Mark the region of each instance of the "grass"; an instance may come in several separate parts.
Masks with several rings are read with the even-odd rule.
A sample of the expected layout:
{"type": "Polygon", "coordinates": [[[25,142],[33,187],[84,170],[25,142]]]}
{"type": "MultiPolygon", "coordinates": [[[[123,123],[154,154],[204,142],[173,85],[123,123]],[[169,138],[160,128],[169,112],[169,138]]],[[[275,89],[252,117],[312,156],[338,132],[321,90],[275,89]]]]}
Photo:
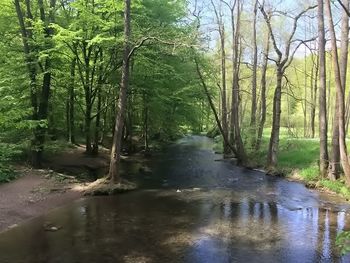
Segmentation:
{"type": "MultiPolygon", "coordinates": [[[[288,177],[300,180],[304,182],[308,185],[312,185],[321,188],[325,189],[343,196],[348,199],[350,199],[350,189],[346,187],[343,178],[336,181],[331,181],[320,177],[318,165],[319,153],[319,143],[318,139],[304,138],[292,138],[288,133],[286,129],[281,129],[278,157],[278,164],[276,168],[277,172],[282,174],[288,177]]],[[[248,155],[252,166],[259,167],[265,167],[266,163],[270,131],[265,129],[262,140],[260,150],[251,149],[247,148],[248,155]]],[[[216,143],[214,149],[215,151],[222,152],[222,140],[217,137],[215,139],[216,143]]]]}
{"type": "Polygon", "coordinates": [[[350,198],[350,190],[349,188],[345,186],[344,182],[342,180],[332,181],[324,179],[323,179],[319,181],[320,185],[325,188],[341,195],[347,198],[350,198]]]}
{"type": "Polygon", "coordinates": [[[309,166],[311,167],[304,168],[299,171],[299,174],[302,179],[309,182],[311,181],[315,181],[319,180],[319,168],[316,166],[309,166]]]}

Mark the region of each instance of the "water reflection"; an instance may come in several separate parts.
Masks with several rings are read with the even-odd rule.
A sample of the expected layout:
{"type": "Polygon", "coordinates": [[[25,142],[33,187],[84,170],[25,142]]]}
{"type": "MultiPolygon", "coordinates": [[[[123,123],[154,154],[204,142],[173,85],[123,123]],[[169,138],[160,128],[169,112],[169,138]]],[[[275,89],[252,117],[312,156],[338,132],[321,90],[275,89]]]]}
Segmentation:
{"type": "Polygon", "coordinates": [[[333,212],[320,208],[305,208],[298,210],[290,210],[274,202],[245,198],[240,198],[226,190],[196,192],[184,191],[180,196],[177,192],[159,191],[142,191],[111,198],[97,198],[84,200],[65,208],[60,209],[0,235],[0,262],[283,262],[349,262],[350,257],[340,258],[334,246],[335,234],[345,228],[350,229],[349,218],[345,212],[333,212]],[[43,227],[46,221],[63,227],[58,232],[46,232],[43,227]]]}
{"type": "Polygon", "coordinates": [[[278,205],[274,202],[257,202],[256,200],[242,199],[241,203],[231,202],[225,199],[218,209],[208,211],[213,219],[196,231],[196,245],[192,247],[188,255],[188,262],[312,262],[350,262],[350,256],[340,257],[335,245],[335,238],[337,233],[344,228],[349,229],[350,223],[344,212],[331,212],[322,208],[305,208],[294,211],[278,205]],[[223,248],[228,248],[227,252],[222,252],[223,248]],[[211,215],[216,213],[220,214],[216,217],[211,215]],[[230,260],[225,260],[228,255],[230,260]]]}

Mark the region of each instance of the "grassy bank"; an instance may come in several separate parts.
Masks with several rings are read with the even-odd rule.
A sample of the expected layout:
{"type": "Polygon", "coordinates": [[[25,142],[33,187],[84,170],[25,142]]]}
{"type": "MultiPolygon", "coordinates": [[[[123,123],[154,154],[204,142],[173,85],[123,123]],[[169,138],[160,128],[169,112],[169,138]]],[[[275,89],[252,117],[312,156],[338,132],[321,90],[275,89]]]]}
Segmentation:
{"type": "MultiPolygon", "coordinates": [[[[290,178],[300,180],[307,184],[309,186],[327,190],[338,194],[350,200],[350,189],[345,186],[344,179],[342,178],[336,181],[332,181],[325,178],[321,178],[319,174],[318,162],[319,156],[319,142],[318,138],[314,139],[308,138],[291,138],[283,129],[280,139],[280,146],[279,150],[277,171],[290,178]]],[[[265,133],[263,139],[262,145],[259,151],[250,150],[250,156],[257,166],[262,167],[266,164],[266,160],[269,138],[269,133],[265,133]]]]}
{"type": "MultiPolygon", "coordinates": [[[[276,172],[290,179],[303,181],[306,185],[333,192],[338,194],[350,200],[350,189],[345,186],[344,179],[340,179],[336,181],[331,181],[319,176],[318,160],[319,158],[319,142],[318,138],[314,139],[308,138],[292,138],[285,129],[281,129],[280,144],[278,158],[278,165],[276,168],[276,172]]],[[[251,162],[254,167],[264,168],[266,164],[268,146],[270,133],[267,129],[264,133],[260,150],[246,148],[251,162]]],[[[222,151],[222,141],[216,137],[216,144],[213,150],[220,152],[222,151]]]]}

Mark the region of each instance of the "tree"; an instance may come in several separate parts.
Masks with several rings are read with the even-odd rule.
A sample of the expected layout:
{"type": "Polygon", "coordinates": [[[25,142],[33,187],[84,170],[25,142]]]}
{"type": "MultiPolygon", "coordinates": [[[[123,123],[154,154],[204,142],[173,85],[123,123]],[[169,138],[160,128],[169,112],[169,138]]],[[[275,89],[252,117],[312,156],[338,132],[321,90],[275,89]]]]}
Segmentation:
{"type": "MultiPolygon", "coordinates": [[[[342,83],[342,71],[341,73],[338,57],[337,47],[336,42],[336,38],[332,14],[330,3],[330,0],[327,0],[325,8],[326,10],[326,14],[328,18],[329,28],[331,38],[332,54],[332,58],[334,70],[336,86],[336,90],[337,102],[339,103],[338,108],[338,114],[339,140],[340,158],[346,181],[347,185],[350,185],[350,166],[347,154],[346,140],[345,131],[345,101],[344,96],[345,90],[343,87],[345,83],[342,83]]],[[[341,56],[345,56],[347,56],[347,52],[343,52],[341,56]]],[[[341,61],[343,62],[347,59],[341,57],[341,61]]],[[[341,39],[344,41],[349,41],[346,39],[341,39]]]]}
{"type": "Polygon", "coordinates": [[[231,131],[233,134],[233,141],[236,146],[237,157],[240,163],[245,164],[247,163],[247,158],[241,134],[241,129],[239,116],[240,100],[240,86],[239,82],[240,62],[240,54],[241,56],[240,47],[241,47],[240,43],[241,31],[240,33],[241,21],[241,10],[243,6],[239,0],[236,2],[230,7],[231,13],[232,40],[232,64],[233,68],[232,77],[232,92],[231,115],[231,131]],[[236,23],[234,17],[234,12],[235,4],[237,9],[236,14],[236,23]]]}
{"type": "Polygon", "coordinates": [[[327,134],[328,130],[327,115],[326,87],[326,68],[325,45],[325,32],[324,21],[323,0],[318,0],[318,45],[319,67],[319,119],[320,153],[320,176],[325,177],[327,172],[328,166],[328,143],[327,134]]]}
{"type": "MultiPolygon", "coordinates": [[[[225,36],[225,28],[224,24],[222,11],[220,5],[220,10],[217,10],[216,6],[213,1],[214,0],[210,0],[213,7],[215,13],[218,30],[220,38],[221,64],[221,88],[220,86],[221,94],[221,117],[222,129],[224,133],[224,137],[228,137],[228,116],[227,111],[226,80],[226,58],[225,41],[226,43],[225,36]]],[[[223,142],[224,154],[228,154],[229,152],[229,146],[228,146],[226,141],[224,139],[223,142]]]]}
{"type": "MultiPolygon", "coordinates": [[[[340,126],[339,128],[340,109],[339,109],[341,102],[338,101],[338,96],[336,96],[334,115],[333,123],[332,146],[331,156],[329,164],[329,178],[332,180],[339,178],[340,168],[340,143],[339,132],[340,126]]],[[[341,54],[339,68],[342,87],[345,93],[346,76],[348,56],[349,36],[349,18],[345,9],[348,10],[349,6],[348,1],[345,1],[345,4],[343,4],[344,10],[343,8],[341,23],[341,43],[340,52],[341,54]]]]}
{"type": "Polygon", "coordinates": [[[261,143],[264,127],[266,119],[267,104],[266,101],[266,76],[268,64],[268,59],[270,47],[270,31],[268,30],[266,34],[265,46],[264,49],[263,56],[263,60],[261,72],[261,93],[260,98],[261,102],[260,107],[260,118],[257,136],[257,140],[255,146],[256,150],[259,150],[261,143]]]}
{"type": "Polygon", "coordinates": [[[33,16],[31,1],[26,0],[25,5],[26,10],[25,13],[22,9],[20,0],[14,0],[15,7],[22,37],[24,55],[26,59],[28,74],[30,81],[31,104],[33,112],[32,119],[36,124],[33,130],[34,136],[31,146],[32,163],[34,167],[41,167],[42,163],[42,157],[47,127],[48,108],[50,95],[52,74],[51,59],[51,54],[53,47],[52,39],[53,31],[52,25],[55,21],[56,0],[50,0],[47,12],[42,0],[38,0],[37,10],[39,14],[38,19],[33,16]],[[37,88],[40,78],[41,82],[40,89],[37,88]],[[39,71],[42,75],[42,78],[39,77],[39,71]],[[39,43],[40,39],[44,43],[39,43]]]}
{"type": "Polygon", "coordinates": [[[305,41],[300,41],[293,51],[291,51],[291,44],[296,41],[293,39],[296,32],[297,27],[299,19],[307,12],[317,6],[311,6],[302,11],[294,17],[292,18],[293,22],[292,30],[288,37],[285,44],[284,51],[282,51],[277,42],[272,26],[271,21],[271,17],[264,11],[264,6],[260,5],[260,10],[262,13],[271,35],[272,44],[276,54],[277,58],[273,59],[269,58],[274,61],[276,66],[276,84],[273,101],[273,112],[272,127],[269,146],[267,161],[267,165],[270,169],[274,169],[277,164],[277,156],[279,144],[280,123],[281,117],[281,105],[282,85],[283,77],[287,68],[288,68],[293,60],[295,52],[298,48],[305,41]]]}
{"type": "Polygon", "coordinates": [[[124,12],[124,46],[122,68],[122,74],[119,93],[118,105],[116,118],[115,123],[115,127],[112,144],[110,165],[109,170],[109,177],[112,182],[119,182],[120,180],[119,167],[122,142],[122,136],[124,125],[125,115],[127,104],[127,92],[129,84],[129,77],[130,67],[129,63],[130,61],[130,53],[131,49],[130,45],[131,29],[131,18],[130,14],[131,6],[131,0],[124,0],[125,7],[124,12]]]}
{"type": "Polygon", "coordinates": [[[255,0],[254,6],[253,27],[253,61],[252,65],[253,69],[252,80],[252,88],[251,109],[251,117],[250,124],[253,137],[251,141],[256,142],[256,123],[257,101],[257,71],[258,57],[257,38],[257,34],[256,30],[257,22],[258,0],[255,0]]]}

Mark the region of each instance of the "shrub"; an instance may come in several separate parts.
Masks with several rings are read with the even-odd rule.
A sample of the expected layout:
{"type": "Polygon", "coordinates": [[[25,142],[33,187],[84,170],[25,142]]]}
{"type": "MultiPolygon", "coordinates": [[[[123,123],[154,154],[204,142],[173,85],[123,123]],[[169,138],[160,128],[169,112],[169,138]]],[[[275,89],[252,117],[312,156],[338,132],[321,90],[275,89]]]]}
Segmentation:
{"type": "Polygon", "coordinates": [[[11,167],[11,162],[17,158],[22,154],[22,150],[17,145],[5,143],[0,143],[0,183],[8,182],[16,178],[16,174],[14,171],[12,165],[11,167]]]}

